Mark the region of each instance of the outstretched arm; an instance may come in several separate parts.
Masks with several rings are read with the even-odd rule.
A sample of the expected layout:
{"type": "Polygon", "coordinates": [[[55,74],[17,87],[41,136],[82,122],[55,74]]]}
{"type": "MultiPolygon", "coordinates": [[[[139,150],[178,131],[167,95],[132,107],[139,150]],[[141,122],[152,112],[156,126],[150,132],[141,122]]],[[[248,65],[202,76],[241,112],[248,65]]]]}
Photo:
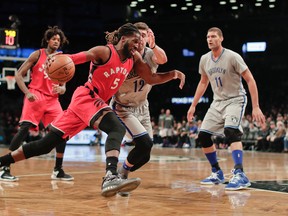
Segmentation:
{"type": "Polygon", "coordinates": [[[178,70],[174,70],[166,72],[161,72],[153,73],[150,68],[142,59],[139,53],[137,53],[139,52],[135,53],[134,58],[135,61],[134,68],[139,76],[144,79],[147,83],[151,85],[162,84],[174,79],[180,79],[180,81],[179,88],[182,89],[185,83],[185,74],[178,70]]]}
{"type": "Polygon", "coordinates": [[[87,51],[83,51],[78,53],[69,55],[69,56],[73,61],[75,65],[84,63],[90,61],[92,61],[96,63],[101,64],[105,63],[109,58],[110,54],[110,49],[106,46],[95,46],[87,51]]]}
{"type": "MultiPolygon", "coordinates": [[[[81,64],[87,62],[92,61],[98,64],[101,64],[105,62],[109,59],[110,53],[110,49],[106,46],[95,46],[87,51],[83,51],[73,54],[64,54],[71,58],[75,65],[81,64]]],[[[47,69],[52,62],[55,60],[54,56],[57,55],[62,54],[62,52],[56,52],[58,53],[54,53],[48,56],[45,64],[47,69]]]]}

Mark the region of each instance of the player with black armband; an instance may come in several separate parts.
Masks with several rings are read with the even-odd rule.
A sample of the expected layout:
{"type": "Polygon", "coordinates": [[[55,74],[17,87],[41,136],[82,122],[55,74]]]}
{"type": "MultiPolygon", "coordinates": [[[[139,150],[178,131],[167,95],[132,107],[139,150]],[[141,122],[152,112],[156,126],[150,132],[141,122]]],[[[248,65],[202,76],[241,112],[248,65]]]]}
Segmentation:
{"type": "Polygon", "coordinates": [[[122,179],[117,172],[117,166],[121,143],[125,133],[125,127],[122,125],[113,111],[109,106],[107,102],[117,91],[124,81],[134,66],[141,75],[148,83],[153,84],[161,83],[172,78],[177,79],[181,76],[181,72],[175,70],[155,76],[147,76],[147,74],[152,73],[150,69],[142,59],[141,55],[137,51],[140,39],[140,33],[136,27],[128,22],[115,31],[113,43],[103,46],[96,46],[86,51],[78,53],[73,55],[69,55],[75,64],[79,64],[90,61],[90,67],[88,80],[84,85],[77,88],[72,97],[69,107],[59,115],[50,125],[50,131],[46,136],[39,140],[28,143],[10,153],[0,157],[0,166],[6,166],[21,160],[50,152],[54,147],[65,142],[88,126],[99,129],[108,135],[105,143],[106,165],[106,173],[103,179],[101,195],[107,197],[116,195],[119,192],[128,192],[136,189],[141,182],[139,178],[122,179]]]}

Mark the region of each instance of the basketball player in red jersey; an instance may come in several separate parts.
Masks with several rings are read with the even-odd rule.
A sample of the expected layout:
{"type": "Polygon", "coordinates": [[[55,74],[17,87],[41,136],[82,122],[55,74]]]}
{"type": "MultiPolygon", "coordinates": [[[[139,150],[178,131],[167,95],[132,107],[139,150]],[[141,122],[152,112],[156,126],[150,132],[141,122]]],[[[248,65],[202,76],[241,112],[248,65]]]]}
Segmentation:
{"type": "MultiPolygon", "coordinates": [[[[8,149],[12,151],[18,148],[26,138],[31,128],[36,129],[38,126],[41,120],[45,127],[49,124],[63,111],[58,98],[60,94],[64,94],[66,90],[65,85],[52,85],[51,81],[46,74],[44,66],[48,55],[54,53],[63,45],[68,44],[68,41],[63,31],[56,26],[50,27],[45,31],[41,46],[47,48],[42,48],[33,52],[25,62],[20,67],[15,77],[18,85],[21,90],[25,95],[21,118],[19,123],[20,127],[17,133],[13,138],[8,149]],[[31,70],[31,81],[27,88],[25,84],[23,78],[27,73],[30,68],[31,70]]],[[[66,144],[64,143],[56,146],[56,164],[51,176],[52,179],[67,180],[73,180],[73,177],[65,173],[62,168],[63,156],[66,144]]],[[[3,166],[0,172],[0,180],[5,181],[18,181],[17,177],[10,175],[10,166],[3,166]]]]}
{"type": "Polygon", "coordinates": [[[121,143],[126,131],[124,126],[120,122],[115,114],[108,105],[107,102],[118,90],[134,66],[145,81],[151,84],[158,84],[166,82],[173,78],[181,80],[180,86],[183,86],[185,82],[185,75],[179,71],[175,70],[165,73],[149,75],[152,73],[149,67],[142,59],[137,50],[140,42],[140,32],[132,23],[126,23],[113,33],[113,37],[109,39],[109,44],[105,46],[96,46],[87,51],[71,55],[70,56],[75,64],[80,64],[91,60],[88,80],[85,85],[77,88],[74,93],[68,109],[63,112],[51,123],[49,133],[42,139],[27,143],[10,153],[0,157],[0,166],[6,166],[12,163],[35,156],[48,153],[55,147],[75,135],[88,126],[98,128],[106,133],[107,137],[105,145],[106,161],[106,174],[103,179],[101,195],[107,197],[116,195],[119,192],[128,192],[137,188],[140,183],[140,178],[122,179],[117,172],[117,166],[121,143]]]}

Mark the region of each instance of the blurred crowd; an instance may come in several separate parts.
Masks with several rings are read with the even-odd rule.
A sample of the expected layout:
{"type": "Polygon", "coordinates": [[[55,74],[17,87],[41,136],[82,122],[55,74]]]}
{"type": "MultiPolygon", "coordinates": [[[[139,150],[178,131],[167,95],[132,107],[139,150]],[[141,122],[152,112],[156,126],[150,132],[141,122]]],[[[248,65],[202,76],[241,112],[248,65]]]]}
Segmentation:
{"type": "MultiPolygon", "coordinates": [[[[241,125],[242,125],[243,131],[242,141],[244,150],[250,150],[266,152],[281,152],[288,153],[288,128],[287,124],[288,120],[288,114],[275,111],[277,110],[272,110],[270,114],[266,116],[266,124],[261,126],[252,120],[251,114],[247,114],[243,117],[241,125]]],[[[196,117],[192,122],[187,122],[184,116],[181,121],[175,119],[170,109],[161,109],[160,113],[158,117],[152,117],[151,121],[153,129],[154,144],[160,145],[163,147],[188,148],[201,148],[197,141],[198,132],[201,126],[202,120],[196,117]]],[[[18,123],[20,117],[8,111],[0,111],[0,144],[4,144],[8,145],[11,141],[13,137],[17,132],[19,127],[18,123]]],[[[37,139],[45,135],[45,130],[41,125],[37,128],[31,129],[27,138],[26,142],[37,139]]],[[[229,147],[225,141],[225,136],[213,136],[212,138],[218,149],[226,149],[229,147]]]]}
{"type": "MultiPolygon", "coordinates": [[[[272,110],[270,114],[266,118],[266,124],[260,125],[253,121],[251,114],[246,114],[243,118],[241,124],[243,131],[242,141],[244,150],[251,150],[267,152],[283,152],[288,153],[288,129],[287,124],[288,120],[287,113],[282,113],[272,110]]],[[[187,148],[200,148],[200,147],[197,141],[198,132],[202,122],[200,119],[188,122],[186,120],[176,121],[168,108],[165,112],[163,108],[157,120],[157,124],[155,118],[152,118],[152,123],[154,134],[154,143],[161,145],[164,147],[187,148]]],[[[213,136],[212,139],[218,149],[226,149],[229,147],[225,140],[225,136],[213,136]]]]}

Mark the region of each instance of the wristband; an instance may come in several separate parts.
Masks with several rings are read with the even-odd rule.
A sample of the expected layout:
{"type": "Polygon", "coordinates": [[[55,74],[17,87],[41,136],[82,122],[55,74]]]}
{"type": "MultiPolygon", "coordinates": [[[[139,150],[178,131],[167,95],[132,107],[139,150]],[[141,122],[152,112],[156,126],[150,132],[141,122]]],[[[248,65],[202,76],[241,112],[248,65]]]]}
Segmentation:
{"type": "Polygon", "coordinates": [[[68,55],[72,60],[73,61],[75,65],[80,64],[87,62],[87,58],[85,52],[79,52],[79,53],[68,55]]]}

